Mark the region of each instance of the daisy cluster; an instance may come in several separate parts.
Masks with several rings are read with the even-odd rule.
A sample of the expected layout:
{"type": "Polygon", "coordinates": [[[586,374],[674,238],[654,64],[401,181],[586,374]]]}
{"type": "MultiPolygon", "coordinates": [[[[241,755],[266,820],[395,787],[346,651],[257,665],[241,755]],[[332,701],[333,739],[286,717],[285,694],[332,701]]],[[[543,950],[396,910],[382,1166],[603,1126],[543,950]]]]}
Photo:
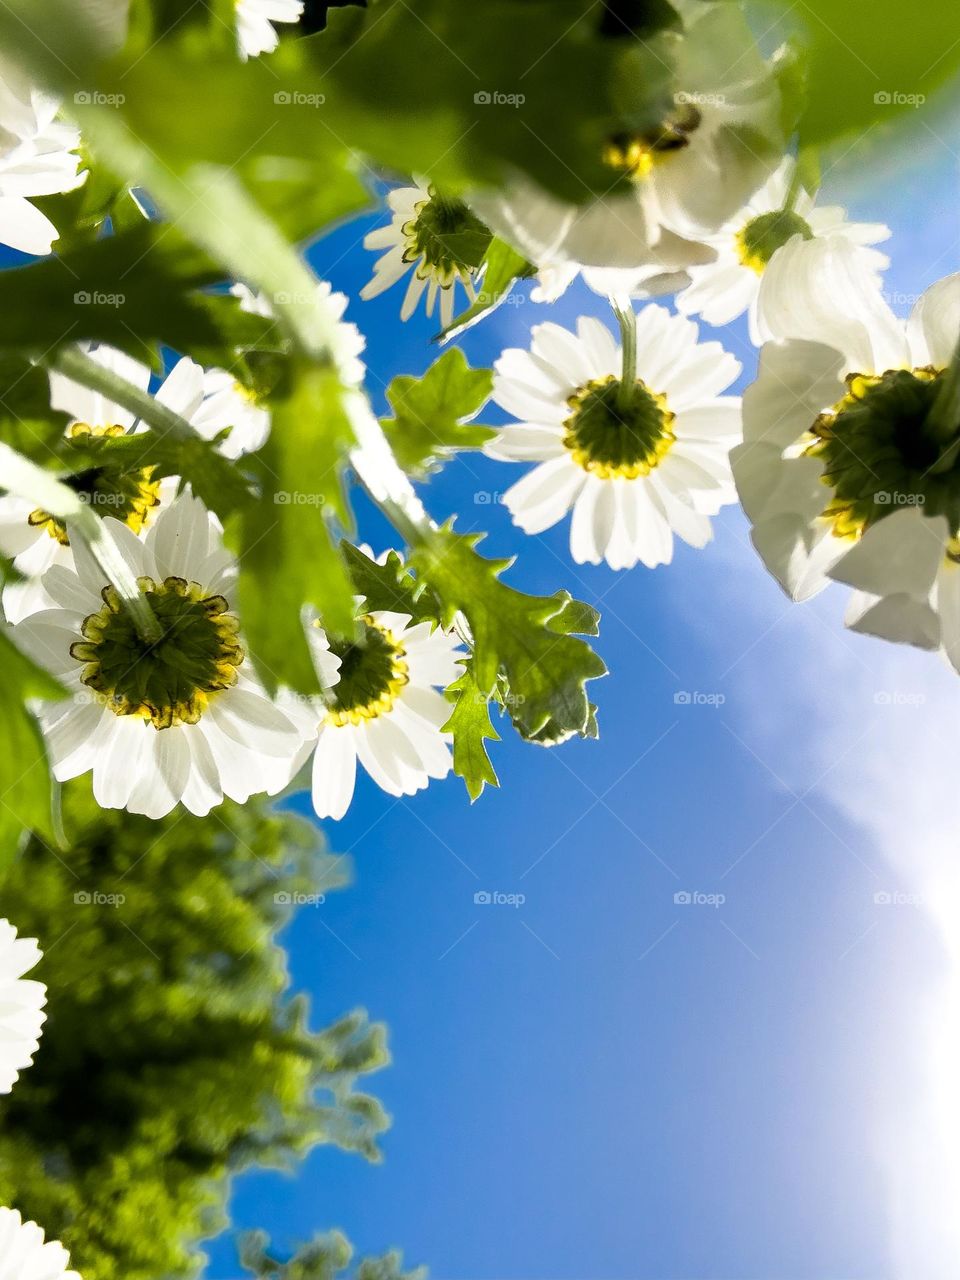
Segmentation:
{"type": "MultiPolygon", "coordinates": [[[[656,36],[668,83],[654,124],[612,131],[596,161],[610,178],[608,192],[571,205],[520,172],[453,191],[420,174],[386,193],[389,220],[364,237],[376,265],[360,297],[371,300],[403,285],[402,321],[422,307],[450,334],[490,313],[518,279],[534,277],[533,299],[553,303],[577,277],[609,303],[611,324],[583,315],[569,328],[546,319],[484,372],[452,363],[406,415],[423,432],[404,473],[364,394],[363,337],[342,318],[348,300],[321,283],[316,295],[352,438],[343,451],[360,481],[429,571],[394,609],[347,597],[354,625],[346,635],[304,610],[301,621],[320,693],[298,696],[250,656],[238,604],[238,566],[219,522],[181,477],[121,463],[110,445],[145,429],[135,411],[56,371],[50,373],[50,407],[67,418],[61,453],[82,459],[68,477],[76,495],[94,510],[158,629],[146,639],[102,560],[68,522],[23,495],[0,497],[0,546],[19,576],[4,587],[3,606],[16,642],[58,680],[69,695],[38,709],[54,774],[61,781],[89,773],[99,804],[160,817],[179,803],[200,816],[222,801],[286,790],[312,757],[311,790],[318,815],[342,818],[354,794],[357,763],[389,795],[410,795],[451,771],[451,724],[469,725],[480,761],[487,730],[466,704],[496,702],[508,663],[483,661],[484,686],[473,690],[474,633],[495,633],[457,582],[426,616],[410,603],[428,597],[432,524],[411,481],[458,447],[482,447],[487,457],[525,470],[504,496],[513,523],[534,537],[568,519],[572,561],[619,570],[670,565],[679,543],[705,548],[721,508],[741,502],[758,552],[786,591],[799,600],[838,580],[854,588],[846,619],[853,629],[941,650],[960,667],[960,284],[951,276],[926,293],[907,322],[895,318],[883,297],[885,225],[852,221],[841,207],[819,205],[808,173],[791,154],[788,52],[763,53],[737,4],[674,0],[679,24],[656,36]],[[470,419],[477,376],[508,421],[472,436],[441,398],[460,378],[470,419]],[[740,396],[741,360],[699,326],[725,327],[742,317],[760,356],[757,380],[740,396]]],[[[59,118],[58,104],[6,69],[0,77],[0,238],[36,254],[48,252],[56,231],[33,201],[84,181],[76,132],[59,118]]],[[[153,391],[148,367],[105,345],[83,345],[85,359],[165,409],[233,464],[276,442],[266,399],[226,370],[181,357],[153,391]]],[[[276,25],[299,20],[301,0],[236,0],[238,55],[246,60],[278,44],[276,25]]],[[[524,735],[541,742],[594,731],[587,700],[577,723],[557,725],[550,705],[524,735]]],[[[233,286],[243,312],[281,325],[283,300],[233,286]]],[[[487,561],[474,577],[492,598],[499,566],[487,561]]],[[[576,688],[603,671],[598,659],[576,688]]]]}
{"type": "MultiPolygon", "coordinates": [[[[64,522],[14,496],[0,497],[0,544],[24,578],[4,587],[3,603],[16,643],[58,679],[70,696],[42,706],[40,716],[54,775],[60,782],[89,773],[98,804],[161,818],[178,804],[202,817],[226,797],[243,803],[254,794],[275,795],[288,787],[313,752],[312,792],[318,816],[341,818],[353,798],[357,761],[382,789],[395,796],[412,794],[451,771],[449,708],[440,692],[460,675],[458,637],[401,612],[367,612],[358,597],[356,633],[345,639],[327,635],[317,618],[304,619],[321,694],[302,698],[285,689],[269,697],[248,655],[237,609],[237,562],[225,547],[220,522],[175,476],[157,482],[150,467],[131,473],[105,455],[104,464],[83,471],[85,501],[112,513],[104,517],[114,542],[160,625],[160,637],[148,643],[141,638],[101,565],[83,540],[71,537],[64,522]]],[[[154,396],[233,458],[260,446],[270,430],[269,414],[221,370],[205,370],[186,357],[175,363],[154,396]]],[[[136,416],[99,393],[51,373],[51,403],[70,417],[66,435],[84,446],[141,429],[136,416]]],[[[362,337],[341,318],[347,301],[321,283],[319,293],[339,325],[335,353],[345,385],[363,380],[362,337]]],[[[93,360],[146,393],[150,371],[118,351],[99,346],[88,352],[93,360]]],[[[262,310],[263,302],[244,292],[245,304],[262,310]]]]}

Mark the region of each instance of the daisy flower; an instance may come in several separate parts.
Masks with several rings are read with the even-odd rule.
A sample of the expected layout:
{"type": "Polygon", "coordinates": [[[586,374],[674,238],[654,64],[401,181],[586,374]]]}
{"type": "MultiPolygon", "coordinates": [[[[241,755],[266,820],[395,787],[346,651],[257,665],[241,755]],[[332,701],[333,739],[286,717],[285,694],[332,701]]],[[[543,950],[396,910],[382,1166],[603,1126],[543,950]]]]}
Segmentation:
{"type": "Polygon", "coordinates": [[[401,311],[401,319],[405,321],[413,315],[421,298],[426,294],[426,314],[431,317],[439,294],[441,323],[445,328],[453,321],[455,308],[455,287],[458,282],[463,286],[471,303],[476,300],[477,262],[460,257],[449,247],[448,238],[454,236],[464,237],[472,233],[478,237],[489,239],[489,232],[462,200],[440,194],[436,188],[418,181],[416,186],[393,189],[386,198],[393,215],[390,224],[370,232],[364,239],[365,248],[376,251],[385,251],[375,264],[373,277],[361,291],[361,298],[370,299],[388,290],[413,269],[401,311]]]}
{"type": "Polygon", "coordinates": [[[218,451],[228,458],[235,459],[260,448],[268,437],[270,428],[270,412],[258,402],[254,394],[223,369],[205,369],[189,358],[183,357],[175,364],[156,394],[156,399],[188,422],[200,436],[209,441],[228,431],[217,445],[218,451]]]}
{"type": "MultiPolygon", "coordinates": [[[[11,1091],[21,1070],[31,1064],[38,1046],[45,1015],[46,987],[40,982],[24,979],[23,975],[33,969],[42,956],[34,939],[20,939],[14,926],[0,918],[0,1096],[11,1091]]],[[[5,1256],[0,1249],[0,1260],[5,1256]]]]}
{"type": "Polygon", "coordinates": [[[623,569],[641,562],[650,568],[672,560],[674,533],[693,547],[703,547],[711,537],[710,516],[735,499],[727,451],[740,437],[740,399],[720,394],[736,380],[741,365],[716,342],[699,344],[697,325],[652,304],[637,314],[635,369],[604,325],[594,318],[580,318],[576,335],[551,322],[533,328],[531,350],[509,349],[496,361],[493,400],[517,419],[484,447],[488,456],[510,462],[537,462],[537,466],[507,492],[504,500],[516,524],[529,533],[538,533],[556,524],[572,509],[570,543],[573,560],[623,569]]]}
{"type": "Polygon", "coordinates": [[[45,1233],[35,1222],[23,1222],[19,1211],[0,1206],[0,1280],[82,1280],[76,1271],[69,1270],[69,1254],[59,1242],[44,1242],[45,1233]]]}
{"type": "MultiPolygon", "coordinates": [[[[0,551],[14,558],[14,565],[25,580],[8,585],[3,591],[3,604],[8,620],[14,623],[51,603],[42,588],[41,576],[54,564],[71,565],[70,538],[64,522],[33,506],[28,500],[11,495],[0,496],[0,551]]],[[[149,468],[131,472],[106,461],[102,467],[88,467],[74,475],[71,483],[100,514],[108,513],[137,533],[148,523],[161,500],[161,483],[153,479],[149,468]]],[[[50,373],[51,407],[71,415],[66,435],[85,450],[97,450],[99,441],[122,435],[135,428],[135,415],[101,395],[57,373],[50,373]]],[[[83,348],[97,362],[146,392],[151,377],[148,368],[117,350],[104,346],[83,348]]]]}
{"type": "Polygon", "coordinates": [[[704,233],[717,231],[766,179],[783,154],[779,92],[774,71],[758,50],[739,6],[705,0],[677,0],[686,25],[683,33],[665,32],[651,42],[665,65],[672,66],[673,98],[658,124],[643,131],[616,131],[609,136],[602,156],[613,178],[618,174],[630,180],[632,190],[606,195],[578,206],[566,203],[523,178],[511,179],[502,190],[479,191],[471,195],[470,204],[494,231],[537,265],[639,269],[653,267],[668,273],[711,260],[714,251],[702,242],[704,233]]]}
{"type": "MultiPolygon", "coordinates": [[[[766,269],[778,251],[796,235],[806,240],[835,235],[860,248],[866,260],[877,273],[889,266],[889,258],[870,247],[890,237],[890,229],[884,225],[848,222],[841,207],[815,207],[815,198],[802,188],[789,206],[795,178],[796,162],[789,156],[746,206],[717,233],[704,236],[705,242],[717,252],[715,262],[689,268],[690,285],[677,296],[677,310],[686,315],[698,315],[712,325],[722,327],[748,310],[751,339],[757,346],[774,337],[766,313],[767,286],[771,277],[766,269]]],[[[783,289],[795,293],[794,282],[780,275],[783,289]]]]}
{"type": "Polygon", "coordinates": [[[303,12],[303,0],[235,0],[238,43],[241,57],[245,60],[276,49],[280,38],[271,23],[297,23],[303,12]]]}
{"type": "Polygon", "coordinates": [[[111,520],[111,531],[162,628],[162,639],[150,645],[140,639],[122,604],[83,542],[74,544],[74,567],[56,565],[45,573],[43,584],[56,607],[33,614],[14,628],[15,641],[57,676],[73,695],[69,699],[42,707],[41,720],[55,777],[61,781],[92,771],[94,796],[102,808],[122,808],[154,818],[163,817],[180,801],[192,813],[203,817],[226,796],[243,803],[254,793],[276,794],[287,782],[303,736],[291,720],[272,704],[257,681],[240,640],[235,605],[237,564],[227,553],[204,505],[186,491],[166,507],[142,540],[120,521],[111,520]]]}
{"type": "Polygon", "coordinates": [[[52,221],[31,203],[31,198],[70,191],[82,183],[86,175],[80,173],[79,136],[74,128],[55,119],[60,103],[26,84],[14,67],[4,64],[0,71],[0,243],[29,254],[42,255],[49,253],[59,233],[52,221]]]}
{"type": "Polygon", "coordinates": [[[928,648],[941,648],[960,670],[960,420],[942,422],[938,404],[960,331],[960,274],[943,279],[924,293],[907,321],[898,320],[884,301],[878,280],[849,242],[830,239],[790,243],[769,268],[806,281],[806,287],[785,300],[776,318],[785,337],[762,347],[758,379],[744,397],[744,443],[733,452],[734,473],[756,547],[768,568],[794,599],[808,599],[833,579],[855,587],[846,620],[853,629],[928,648]]]}
{"type": "MultiPolygon", "coordinates": [[[[205,370],[189,358],[178,360],[155,393],[155,400],[188,421],[201,437],[210,440],[229,429],[217,448],[232,459],[261,447],[269,431],[269,415],[238,382],[219,369],[205,370]]],[[[6,586],[2,601],[9,621],[16,622],[51,603],[42,588],[42,574],[54,564],[71,564],[70,541],[65,524],[20,497],[0,496],[0,550],[13,557],[16,568],[25,580],[6,586]]],[[[101,514],[110,514],[138,534],[149,526],[163,504],[173,498],[179,485],[175,477],[155,481],[151,467],[131,472],[106,459],[102,467],[88,467],[73,476],[71,483],[101,514]]],[[[66,434],[86,451],[96,450],[99,441],[137,431],[141,425],[133,413],[100,394],[57,373],[50,373],[51,407],[71,415],[66,434]]],[[[96,362],[143,391],[149,389],[150,369],[114,348],[81,346],[96,362]]]]}
{"type": "Polygon", "coordinates": [[[312,770],[312,799],[317,816],[339,819],[345,815],[354,794],[357,760],[380,788],[393,796],[410,795],[426,787],[431,779],[444,779],[452,768],[449,734],[442,732],[452,710],[441,692],[461,675],[459,639],[426,622],[414,623],[408,614],[376,610],[360,617],[360,639],[341,640],[327,635],[317,622],[307,629],[311,650],[324,695],[312,703],[318,735],[312,770]]]}

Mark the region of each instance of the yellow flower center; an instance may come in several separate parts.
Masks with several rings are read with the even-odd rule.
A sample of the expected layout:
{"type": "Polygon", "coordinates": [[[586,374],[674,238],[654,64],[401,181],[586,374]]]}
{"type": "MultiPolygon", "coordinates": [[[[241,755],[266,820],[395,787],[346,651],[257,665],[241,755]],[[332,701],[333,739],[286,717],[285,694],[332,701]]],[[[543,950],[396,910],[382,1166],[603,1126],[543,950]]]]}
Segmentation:
{"type": "Polygon", "coordinates": [[[604,164],[638,181],[645,179],[659,163],[689,146],[693,135],[701,124],[702,114],[692,103],[678,103],[674,112],[649,131],[638,133],[623,132],[613,135],[608,141],[603,152],[604,164]]]}
{"type": "Polygon", "coordinates": [[[334,727],[355,726],[389,713],[409,678],[405,650],[390,631],[368,615],[361,620],[362,636],[358,641],[330,641],[331,651],[340,658],[339,678],[331,693],[332,704],[326,716],[326,722],[334,727]]]}
{"type": "Polygon", "coordinates": [[[171,576],[159,583],[144,575],[137,581],[160,626],[161,638],[154,643],[141,640],[115,589],[109,585],[102,590],[103,608],[83,620],[80,639],[70,647],[70,655],[82,665],[81,682],[101,696],[106,706],[118,716],[139,716],[159,730],[176,725],[197,723],[215,693],[236,685],[244,654],[238,641],[239,623],[223,595],[207,595],[199,584],[171,576]]]}
{"type": "Polygon", "coordinates": [[[638,379],[626,400],[622,395],[620,379],[613,375],[591,381],[579,388],[566,400],[573,413],[564,421],[563,443],[578,466],[601,479],[635,479],[650,474],[666,456],[676,439],[671,429],[676,416],[668,409],[665,395],[654,392],[638,379]]]}
{"type": "MultiPolygon", "coordinates": [[[[110,516],[123,522],[136,534],[142,530],[151,512],[160,502],[160,482],[151,479],[155,468],[149,467],[127,472],[110,458],[103,442],[126,434],[123,427],[115,425],[95,427],[76,422],[67,432],[68,441],[94,454],[103,454],[103,462],[97,462],[65,478],[64,483],[76,492],[83,502],[94,507],[101,516],[110,516]]],[[[69,546],[69,537],[65,522],[41,509],[34,509],[27,518],[29,524],[45,531],[63,546],[69,546]]]]}

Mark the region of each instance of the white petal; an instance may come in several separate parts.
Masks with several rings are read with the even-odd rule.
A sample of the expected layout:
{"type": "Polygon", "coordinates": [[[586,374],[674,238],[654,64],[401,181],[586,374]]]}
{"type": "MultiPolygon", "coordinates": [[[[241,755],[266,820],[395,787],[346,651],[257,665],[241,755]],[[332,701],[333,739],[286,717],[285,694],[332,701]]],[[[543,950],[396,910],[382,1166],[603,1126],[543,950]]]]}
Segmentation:
{"type": "Polygon", "coordinates": [[[325,726],[320,733],[313,758],[311,792],[314,809],[319,817],[339,820],[346,814],[353,797],[355,786],[357,756],[353,730],[350,725],[340,728],[325,726]]]}

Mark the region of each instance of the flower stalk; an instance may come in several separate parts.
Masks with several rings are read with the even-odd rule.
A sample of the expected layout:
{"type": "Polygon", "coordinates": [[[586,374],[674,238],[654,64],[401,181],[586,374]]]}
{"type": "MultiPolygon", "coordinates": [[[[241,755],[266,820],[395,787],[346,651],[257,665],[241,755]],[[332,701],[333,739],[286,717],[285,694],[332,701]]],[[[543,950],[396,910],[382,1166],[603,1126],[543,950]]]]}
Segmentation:
{"type": "Polygon", "coordinates": [[[628,410],[634,398],[637,376],[637,333],[636,314],[629,300],[619,300],[611,298],[611,305],[617,317],[620,326],[622,345],[622,372],[617,397],[618,407],[623,411],[628,410]]]}

